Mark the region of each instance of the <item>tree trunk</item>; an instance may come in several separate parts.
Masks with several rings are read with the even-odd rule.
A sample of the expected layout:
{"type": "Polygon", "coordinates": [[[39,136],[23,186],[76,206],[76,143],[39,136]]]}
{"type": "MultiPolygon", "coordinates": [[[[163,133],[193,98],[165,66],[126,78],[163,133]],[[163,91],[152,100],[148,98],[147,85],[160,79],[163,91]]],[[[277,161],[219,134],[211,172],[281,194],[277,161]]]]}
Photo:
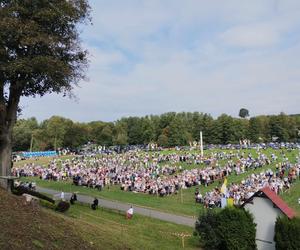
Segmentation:
{"type": "MultiPolygon", "coordinates": [[[[0,176],[9,176],[11,175],[12,155],[12,148],[11,131],[8,129],[2,129],[0,132],[0,176]]],[[[7,189],[9,188],[7,182],[7,180],[1,179],[0,180],[0,186],[3,188],[7,189]]]]}
{"type": "MultiPolygon", "coordinates": [[[[4,176],[6,177],[11,175],[12,159],[12,134],[14,125],[16,121],[17,114],[17,110],[20,98],[21,90],[16,89],[13,84],[10,88],[10,95],[7,103],[5,103],[4,98],[0,96],[0,176],[4,176]]],[[[0,179],[0,186],[8,190],[10,188],[7,180],[0,179]]]]}

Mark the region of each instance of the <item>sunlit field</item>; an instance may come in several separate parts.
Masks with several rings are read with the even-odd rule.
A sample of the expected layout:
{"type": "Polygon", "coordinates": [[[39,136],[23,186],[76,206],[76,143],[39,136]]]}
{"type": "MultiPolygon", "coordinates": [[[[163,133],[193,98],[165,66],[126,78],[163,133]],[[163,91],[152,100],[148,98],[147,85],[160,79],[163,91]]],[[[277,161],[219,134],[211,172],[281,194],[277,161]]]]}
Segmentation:
{"type": "MultiPolygon", "coordinates": [[[[46,181],[31,177],[29,178],[22,178],[23,181],[35,181],[38,186],[54,189],[58,191],[71,192],[75,191],[87,195],[120,201],[125,203],[137,205],[151,208],[171,213],[197,217],[200,211],[203,211],[203,205],[196,203],[195,204],[194,193],[197,186],[202,194],[222,184],[222,182],[218,181],[206,187],[200,185],[185,189],[180,190],[178,194],[174,194],[164,197],[160,197],[147,194],[122,191],[119,185],[110,186],[105,188],[101,191],[94,189],[73,185],[72,180],[64,181],[46,181]]],[[[296,158],[299,154],[299,150],[281,150],[265,149],[267,150],[260,150],[270,158],[273,152],[278,158],[277,161],[269,165],[237,175],[233,174],[228,177],[228,183],[238,183],[248,176],[253,173],[259,173],[265,170],[270,169],[275,170],[276,164],[283,161],[283,152],[291,163],[296,163],[296,158]]],[[[292,185],[292,188],[281,195],[283,199],[299,213],[300,207],[298,204],[299,192],[299,179],[297,182],[292,185]]],[[[15,165],[21,166],[23,164],[32,162],[46,166],[51,159],[46,158],[42,158],[37,160],[33,159],[19,162],[15,165]]],[[[206,165],[202,164],[190,164],[181,162],[175,165],[180,165],[183,169],[202,168],[206,165]]],[[[235,153],[239,150],[219,150],[214,149],[204,151],[205,156],[209,156],[213,153],[219,151],[231,152],[235,153]]],[[[164,154],[171,154],[175,153],[179,154],[192,153],[201,153],[198,151],[163,151],[164,154]]],[[[246,154],[251,153],[254,158],[258,155],[255,149],[240,150],[246,154]]],[[[223,166],[228,160],[219,160],[219,165],[223,166]]],[[[62,157],[64,159],[75,156],[62,157]]],[[[233,161],[237,160],[235,157],[233,161]]]]}

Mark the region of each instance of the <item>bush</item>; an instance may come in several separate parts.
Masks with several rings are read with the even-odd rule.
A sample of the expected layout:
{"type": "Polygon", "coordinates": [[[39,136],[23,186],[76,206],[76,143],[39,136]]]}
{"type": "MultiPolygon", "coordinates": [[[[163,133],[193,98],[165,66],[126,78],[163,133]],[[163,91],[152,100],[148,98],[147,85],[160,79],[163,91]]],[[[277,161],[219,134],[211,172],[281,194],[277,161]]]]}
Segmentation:
{"type": "Polygon", "coordinates": [[[44,200],[40,200],[40,205],[47,208],[55,210],[54,209],[56,208],[55,204],[49,202],[44,200]]]}
{"type": "Polygon", "coordinates": [[[276,221],[275,228],[275,233],[274,240],[276,244],[276,249],[279,250],[293,250],[300,249],[300,218],[295,218],[291,219],[291,220],[286,217],[278,217],[276,221]]]}
{"type": "Polygon", "coordinates": [[[222,209],[219,213],[211,210],[201,215],[196,223],[196,230],[199,236],[201,245],[205,249],[210,249],[233,250],[235,249],[252,250],[257,248],[255,240],[256,234],[256,226],[254,222],[251,214],[243,209],[233,208],[229,208],[222,209]]]}
{"type": "Polygon", "coordinates": [[[217,223],[217,216],[215,210],[208,210],[207,212],[202,215],[200,215],[198,220],[196,222],[196,231],[198,234],[203,247],[206,249],[210,249],[213,250],[218,249],[219,245],[220,245],[220,241],[216,233],[217,223]]]}
{"type": "Polygon", "coordinates": [[[21,186],[14,188],[12,191],[13,194],[18,195],[20,196],[24,194],[24,193],[27,194],[31,195],[40,199],[42,199],[54,204],[55,202],[55,201],[47,196],[35,191],[29,189],[21,186]]]}
{"type": "Polygon", "coordinates": [[[217,223],[218,221],[217,230],[217,234],[220,238],[220,242],[221,246],[220,249],[240,250],[241,249],[246,250],[250,250],[257,249],[256,244],[256,225],[252,216],[249,212],[243,209],[237,208],[232,208],[228,207],[220,211],[217,217],[217,223]]]}
{"type": "Polygon", "coordinates": [[[65,201],[60,201],[56,207],[55,210],[61,212],[66,212],[70,207],[70,203],[65,201]]]}

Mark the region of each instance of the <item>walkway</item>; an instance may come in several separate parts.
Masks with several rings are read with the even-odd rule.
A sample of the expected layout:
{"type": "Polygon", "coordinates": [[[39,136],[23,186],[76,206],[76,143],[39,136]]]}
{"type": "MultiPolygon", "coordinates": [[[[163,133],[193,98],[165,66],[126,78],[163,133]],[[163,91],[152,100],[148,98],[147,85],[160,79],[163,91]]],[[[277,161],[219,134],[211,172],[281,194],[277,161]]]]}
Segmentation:
{"type": "MultiPolygon", "coordinates": [[[[192,217],[176,215],[158,211],[153,209],[141,207],[134,205],[134,213],[158,219],[165,221],[183,225],[194,227],[196,220],[192,217]]],[[[113,209],[126,212],[129,208],[129,204],[123,203],[116,201],[112,201],[96,197],[99,201],[99,206],[106,208],[113,209]]],[[[50,189],[39,187],[35,188],[39,192],[48,194],[53,195],[54,199],[60,199],[60,192],[50,189]]],[[[94,198],[90,196],[83,195],[77,194],[77,200],[82,203],[92,204],[94,198]]],[[[65,193],[65,198],[70,199],[72,193],[65,193]]]]}

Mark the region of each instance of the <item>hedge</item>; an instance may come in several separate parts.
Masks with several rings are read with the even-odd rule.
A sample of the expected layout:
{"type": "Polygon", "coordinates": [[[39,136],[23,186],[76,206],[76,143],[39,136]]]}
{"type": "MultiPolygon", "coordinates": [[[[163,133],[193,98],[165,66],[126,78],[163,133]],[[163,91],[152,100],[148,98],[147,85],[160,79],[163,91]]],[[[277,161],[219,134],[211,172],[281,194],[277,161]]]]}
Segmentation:
{"type": "Polygon", "coordinates": [[[26,194],[32,195],[33,196],[47,201],[53,204],[55,203],[55,201],[47,196],[35,191],[29,189],[21,186],[14,188],[12,191],[13,194],[21,196],[22,195],[25,193],[26,194]]]}
{"type": "Polygon", "coordinates": [[[247,211],[243,209],[227,207],[216,213],[214,210],[209,210],[205,213],[199,216],[199,218],[196,223],[196,231],[198,234],[200,239],[200,243],[204,249],[221,250],[250,250],[257,249],[256,244],[255,238],[256,234],[256,224],[254,223],[253,216],[247,211]]]}
{"type": "Polygon", "coordinates": [[[297,218],[289,219],[286,217],[278,217],[276,221],[275,228],[275,233],[274,240],[276,245],[276,249],[279,250],[299,250],[300,248],[300,218],[297,218]]]}
{"type": "Polygon", "coordinates": [[[66,212],[70,207],[70,203],[65,201],[60,201],[56,207],[55,210],[59,212],[66,212]]]}

